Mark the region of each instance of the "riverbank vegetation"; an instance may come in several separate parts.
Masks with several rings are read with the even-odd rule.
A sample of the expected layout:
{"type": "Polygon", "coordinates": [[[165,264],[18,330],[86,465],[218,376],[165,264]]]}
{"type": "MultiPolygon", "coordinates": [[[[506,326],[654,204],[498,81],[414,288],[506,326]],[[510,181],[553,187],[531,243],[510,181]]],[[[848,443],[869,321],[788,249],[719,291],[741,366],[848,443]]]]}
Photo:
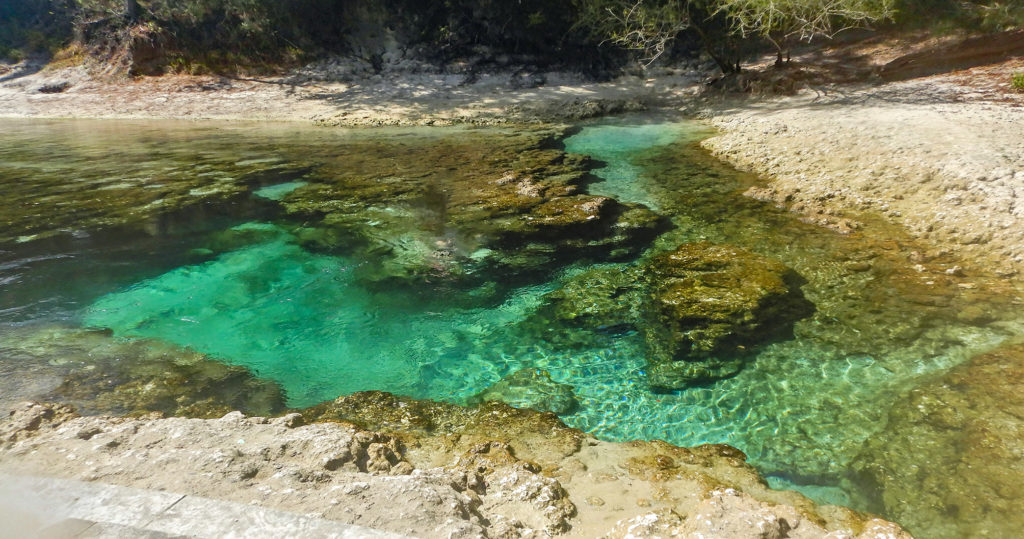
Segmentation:
{"type": "Polygon", "coordinates": [[[273,70],[334,53],[362,56],[378,67],[386,54],[398,54],[442,65],[482,56],[487,62],[529,64],[598,73],[638,62],[645,66],[657,61],[670,61],[703,53],[727,73],[739,72],[754,52],[775,51],[778,66],[785,63],[792,44],[830,37],[852,27],[922,28],[949,30],[996,31],[1024,24],[1024,0],[774,0],[574,0],[565,2],[477,0],[414,1],[406,0],[24,0],[0,4],[0,57],[16,61],[31,56],[50,58],[69,46],[126,68],[132,74],[221,70],[273,70]]]}

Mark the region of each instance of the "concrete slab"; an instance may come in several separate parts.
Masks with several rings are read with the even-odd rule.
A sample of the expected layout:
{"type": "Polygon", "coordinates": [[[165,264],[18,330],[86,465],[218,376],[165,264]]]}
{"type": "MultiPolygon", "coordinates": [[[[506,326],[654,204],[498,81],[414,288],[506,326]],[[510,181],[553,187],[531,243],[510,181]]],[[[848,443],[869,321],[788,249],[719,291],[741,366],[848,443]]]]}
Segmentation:
{"type": "Polygon", "coordinates": [[[402,539],[408,536],[271,509],[193,496],[74,480],[0,474],[0,539],[44,538],[49,539],[84,538],[124,538],[165,539],[176,537],[258,539],[263,538],[298,537],[313,539],[402,539]]]}

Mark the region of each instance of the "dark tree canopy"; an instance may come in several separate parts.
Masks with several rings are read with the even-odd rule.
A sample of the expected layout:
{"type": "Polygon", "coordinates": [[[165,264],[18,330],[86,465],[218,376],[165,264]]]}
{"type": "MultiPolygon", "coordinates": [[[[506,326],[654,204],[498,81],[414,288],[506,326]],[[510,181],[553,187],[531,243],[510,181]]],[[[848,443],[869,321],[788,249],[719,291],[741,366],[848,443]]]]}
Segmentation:
{"type": "Polygon", "coordinates": [[[26,54],[52,52],[70,43],[91,44],[146,40],[172,63],[222,66],[255,64],[284,65],[326,53],[347,53],[371,43],[388,43],[442,65],[469,56],[522,57],[524,63],[586,69],[606,67],[635,59],[644,65],[703,50],[726,71],[737,71],[745,54],[754,47],[775,46],[780,57],[790,42],[831,36],[841,29],[894,19],[903,25],[952,23],[993,30],[1024,24],[1024,0],[435,0],[0,0],[0,55],[17,59],[26,54]]]}

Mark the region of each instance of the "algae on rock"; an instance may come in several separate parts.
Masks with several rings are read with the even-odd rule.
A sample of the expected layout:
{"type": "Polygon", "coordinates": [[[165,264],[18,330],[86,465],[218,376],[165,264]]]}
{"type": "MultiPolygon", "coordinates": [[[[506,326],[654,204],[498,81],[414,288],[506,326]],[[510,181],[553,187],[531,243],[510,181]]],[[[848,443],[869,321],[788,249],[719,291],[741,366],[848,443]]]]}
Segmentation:
{"type": "Polygon", "coordinates": [[[157,341],[116,339],[105,331],[52,327],[8,334],[3,350],[7,355],[54,364],[64,381],[43,398],[73,405],[83,413],[136,415],[158,412],[166,415],[211,418],[236,410],[261,414],[279,413],[285,409],[284,392],[275,382],[255,377],[247,368],[222,363],[196,352],[157,341]]]}
{"type": "Polygon", "coordinates": [[[1020,500],[1024,499],[1024,425],[1024,344],[1005,346],[977,357],[930,382],[916,387],[904,395],[892,408],[885,428],[869,440],[854,463],[859,479],[879,493],[882,510],[920,536],[941,539],[965,537],[1016,537],[1024,527],[1024,515],[1020,510],[1020,500]]]}
{"type": "Polygon", "coordinates": [[[525,368],[506,376],[496,383],[469,399],[468,404],[472,405],[488,401],[499,401],[518,408],[526,408],[543,412],[547,411],[562,415],[571,413],[578,408],[579,403],[571,386],[553,381],[549,372],[539,369],[525,368]]]}
{"type": "Polygon", "coordinates": [[[648,374],[651,385],[658,388],[677,389],[734,375],[741,369],[752,348],[792,329],[793,323],[813,312],[812,305],[801,296],[797,275],[780,262],[737,247],[700,242],[681,245],[675,250],[650,259],[647,271],[648,279],[651,284],[650,297],[644,310],[642,330],[651,367],[648,374]]]}
{"type": "MultiPolygon", "coordinates": [[[[794,322],[813,313],[813,305],[801,296],[799,276],[780,262],[737,247],[700,242],[682,244],[672,251],[659,254],[627,268],[597,268],[579,274],[567,281],[563,287],[547,295],[547,302],[539,312],[539,318],[527,324],[548,330],[544,318],[600,332],[638,331],[643,337],[649,362],[648,381],[652,388],[674,390],[736,375],[757,346],[792,331],[794,322]]],[[[554,335],[564,341],[571,342],[568,335],[554,335]]]]}
{"type": "Polygon", "coordinates": [[[282,202],[288,216],[307,224],[302,236],[310,248],[354,253],[371,262],[358,270],[363,281],[386,286],[444,282],[460,289],[479,287],[487,281],[523,281],[579,259],[622,260],[638,255],[665,224],[659,216],[639,205],[621,204],[610,198],[583,194],[589,163],[585,158],[556,150],[550,132],[491,132],[477,134],[471,139],[455,137],[420,138],[403,141],[368,141],[346,145],[313,172],[317,180],[286,195],[282,202]]]}

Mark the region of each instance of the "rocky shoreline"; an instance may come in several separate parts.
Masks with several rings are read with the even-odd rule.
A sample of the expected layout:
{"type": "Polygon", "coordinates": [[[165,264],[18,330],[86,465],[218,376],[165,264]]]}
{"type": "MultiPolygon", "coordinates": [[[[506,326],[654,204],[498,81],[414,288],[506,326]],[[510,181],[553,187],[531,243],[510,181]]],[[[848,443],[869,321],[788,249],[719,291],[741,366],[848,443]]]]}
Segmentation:
{"type": "Polygon", "coordinates": [[[1024,139],[1017,128],[1024,119],[1024,101],[1018,95],[984,94],[950,80],[928,79],[849,89],[825,96],[809,93],[752,104],[719,106],[706,112],[706,119],[721,132],[701,143],[710,152],[744,170],[755,172],[767,179],[766,185],[750,188],[748,196],[769,201],[803,215],[805,219],[849,234],[863,225],[861,215],[879,215],[933,246],[932,253],[922,253],[924,259],[950,253],[970,263],[973,270],[1011,279],[1024,270],[1024,202],[1024,139]]]}
{"type": "Polygon", "coordinates": [[[563,535],[567,537],[644,537],[648,536],[890,538],[910,537],[898,525],[835,506],[818,506],[795,492],[770,490],[738,450],[717,444],[685,449],[660,442],[606,443],[563,425],[554,414],[520,410],[493,402],[471,409],[366,392],[275,418],[247,417],[236,411],[218,419],[81,417],[62,404],[20,403],[0,425],[0,471],[22,474],[39,474],[141,488],[153,488],[262,506],[421,537],[521,537],[563,535]]]}
{"type": "MultiPolygon", "coordinates": [[[[137,487],[157,487],[273,507],[418,536],[510,537],[561,534],[578,537],[677,535],[748,537],[905,537],[899,526],[832,506],[818,506],[796,493],[770,490],[738,450],[724,446],[680,448],[657,442],[608,443],[562,425],[556,416],[489,403],[468,409],[371,393],[355,395],[271,420],[232,412],[219,419],[82,417],[60,404],[20,404],[0,426],[0,470],[44,474],[137,487]]],[[[698,101],[700,74],[678,71],[595,84],[554,73],[526,81],[509,74],[474,75],[387,73],[362,79],[298,76],[263,80],[216,77],[169,76],[117,82],[96,81],[82,68],[42,69],[22,66],[0,74],[0,117],[303,121],[332,126],[566,123],[597,116],[643,110],[700,117],[720,132],[701,144],[713,155],[767,179],[745,193],[799,213],[807,221],[851,234],[880,217],[903,228],[932,248],[911,253],[906,263],[926,273],[929,262],[952,255],[965,263],[942,271],[958,278],[993,274],[1015,284],[1024,268],[1024,168],[1024,139],[1018,132],[1024,118],[1024,99],[997,88],[973,87],[963,73],[869,86],[851,86],[764,100],[698,101]]],[[[861,471],[878,479],[908,465],[876,446],[861,471]]],[[[537,188],[527,176],[512,176],[502,185],[521,194],[537,188]]],[[[914,425],[910,395],[890,420],[914,425]]],[[[899,500],[885,500],[888,514],[899,514],[899,500]]],[[[575,201],[568,190],[558,201],[575,201]]]]}

